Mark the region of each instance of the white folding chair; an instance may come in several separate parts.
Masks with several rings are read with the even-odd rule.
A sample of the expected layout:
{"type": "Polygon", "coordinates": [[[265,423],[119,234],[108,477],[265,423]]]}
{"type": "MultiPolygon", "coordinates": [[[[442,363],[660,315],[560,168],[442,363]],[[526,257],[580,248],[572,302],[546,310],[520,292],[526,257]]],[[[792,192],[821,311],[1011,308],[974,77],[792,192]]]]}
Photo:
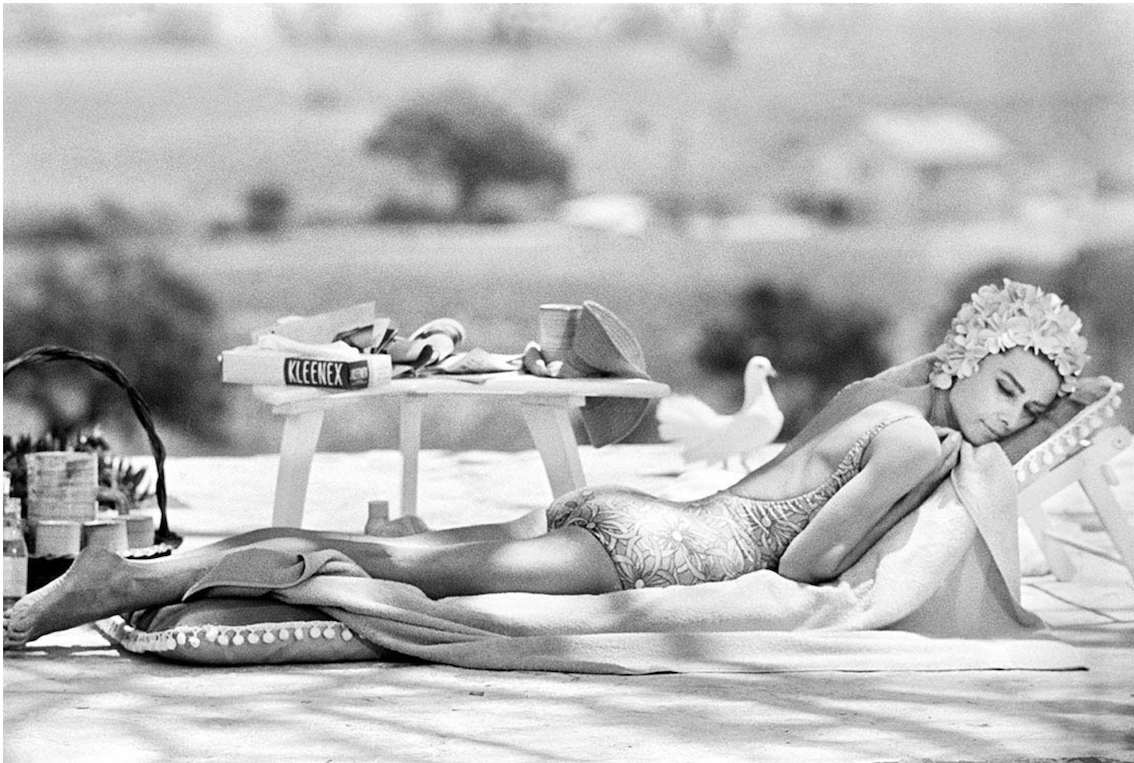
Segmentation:
{"type": "Polygon", "coordinates": [[[1063,582],[1074,575],[1074,565],[1063,547],[1072,547],[1123,565],[1134,577],[1134,530],[1113,489],[1118,483],[1118,477],[1110,461],[1131,445],[1131,433],[1123,426],[1114,422],[1123,385],[1115,382],[1104,396],[1088,405],[1067,423],[1026,454],[1015,466],[1018,488],[1018,511],[1035,537],[1055,576],[1063,582]],[[1079,485],[1113,543],[1116,552],[1082,540],[1056,527],[1045,512],[1044,502],[1075,482],[1079,485]]]}

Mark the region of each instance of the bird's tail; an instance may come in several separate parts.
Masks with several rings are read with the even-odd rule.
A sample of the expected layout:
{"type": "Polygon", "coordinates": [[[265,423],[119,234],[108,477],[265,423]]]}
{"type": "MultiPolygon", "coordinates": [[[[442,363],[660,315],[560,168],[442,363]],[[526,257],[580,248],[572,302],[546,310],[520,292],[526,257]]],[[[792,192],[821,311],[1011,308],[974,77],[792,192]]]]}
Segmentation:
{"type": "Polygon", "coordinates": [[[675,395],[663,398],[659,401],[656,414],[659,425],[659,436],[666,441],[682,441],[699,440],[711,432],[720,415],[698,398],[687,395],[675,395]]]}

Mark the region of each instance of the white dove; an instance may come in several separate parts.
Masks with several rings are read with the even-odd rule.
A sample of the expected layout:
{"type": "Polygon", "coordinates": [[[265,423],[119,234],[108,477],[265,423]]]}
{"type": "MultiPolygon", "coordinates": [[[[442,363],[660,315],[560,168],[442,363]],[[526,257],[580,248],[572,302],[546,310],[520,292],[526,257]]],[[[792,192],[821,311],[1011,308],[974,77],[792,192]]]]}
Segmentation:
{"type": "Polygon", "coordinates": [[[657,409],[660,436],[663,440],[680,442],[683,446],[683,456],[686,462],[722,463],[726,467],[731,456],[738,455],[745,466],[746,455],[773,442],[781,431],[784,417],[769,388],[767,377],[777,375],[769,360],[762,356],[755,356],[748,361],[744,375],[744,402],[739,411],[730,415],[719,414],[698,398],[688,395],[671,396],[660,400],[657,409]]]}

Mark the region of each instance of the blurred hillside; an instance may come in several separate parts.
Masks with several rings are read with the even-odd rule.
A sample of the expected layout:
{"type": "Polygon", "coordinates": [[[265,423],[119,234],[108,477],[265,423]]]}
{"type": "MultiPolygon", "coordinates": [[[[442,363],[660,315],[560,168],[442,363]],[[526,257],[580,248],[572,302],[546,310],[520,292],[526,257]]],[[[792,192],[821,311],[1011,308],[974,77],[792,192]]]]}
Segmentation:
{"type": "Polygon", "coordinates": [[[235,203],[246,187],[267,179],[285,184],[312,217],[342,214],[409,180],[401,169],[359,160],[359,145],[365,134],[402,96],[455,80],[483,90],[546,128],[574,157],[577,194],[621,192],[688,199],[696,208],[732,210],[806,189],[815,153],[873,111],[953,107],[986,124],[1035,165],[1057,160],[1081,164],[1108,186],[1134,187],[1134,11],[1127,5],[740,6],[724,20],[696,16],[685,6],[300,5],[290,6],[163,5],[91,6],[5,4],[5,211],[82,202],[100,196],[176,205],[181,212],[207,217],[235,203]]]}
{"type": "MultiPolygon", "coordinates": [[[[539,302],[598,299],[639,332],[654,377],[723,409],[739,404],[739,380],[711,374],[692,361],[707,322],[727,319],[741,290],[756,281],[802,286],[826,304],[878,307],[889,320],[882,342],[895,360],[929,348],[927,333],[964,275],[998,261],[1049,271],[1073,263],[1082,247],[1123,241],[1134,219],[1122,200],[1134,187],[1134,5],[659,5],[139,4],[129,5],[8,4],[4,5],[4,316],[48,257],[89,260],[107,244],[154,254],[216,302],[215,351],[245,341],[248,331],[284,314],[310,313],[372,298],[406,330],[444,314],[464,321],[474,342],[498,351],[519,350],[533,335],[539,302]],[[454,194],[447,182],[363,153],[368,132],[406,96],[450,82],[467,85],[506,104],[560,145],[574,161],[573,194],[630,195],[658,213],[638,235],[579,229],[516,205],[515,224],[491,226],[375,225],[374,210],[390,198],[446,204],[454,194]],[[1021,207],[981,224],[886,227],[839,225],[793,215],[792,200],[813,190],[816,157],[876,112],[913,112],[944,107],[966,113],[1005,140],[1024,186],[1054,199],[1055,216],[1038,224],[1021,207]],[[242,228],[251,191],[267,188],[286,200],[286,224],[272,235],[250,235],[242,228]]],[[[455,406],[426,420],[426,447],[531,447],[521,421],[493,419],[476,407],[455,406]]],[[[231,452],[271,451],[279,440],[275,424],[243,389],[228,388],[223,412],[231,452]]],[[[388,410],[344,420],[330,416],[321,447],[355,449],[391,443],[388,410]]],[[[186,441],[181,452],[216,452],[220,444],[186,441]]],[[[1119,331],[1129,314],[1106,312],[1119,331]]]]}

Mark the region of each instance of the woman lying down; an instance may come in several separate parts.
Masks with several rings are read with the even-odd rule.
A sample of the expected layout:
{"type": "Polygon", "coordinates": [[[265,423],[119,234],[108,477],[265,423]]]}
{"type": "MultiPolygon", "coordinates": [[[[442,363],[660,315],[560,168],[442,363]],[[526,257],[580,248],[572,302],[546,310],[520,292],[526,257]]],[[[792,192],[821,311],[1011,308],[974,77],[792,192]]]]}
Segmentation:
{"type": "Polygon", "coordinates": [[[831,424],[807,428],[770,461],[713,496],[686,502],[667,501],[624,487],[585,487],[557,498],[546,512],[504,524],[471,526],[417,534],[409,541],[281,528],[262,529],[156,561],[130,561],[104,549],[84,549],[65,575],[18,601],[4,620],[5,648],[19,647],[43,635],[116,614],[179,602],[190,587],[227,555],[253,547],[300,553],[334,548],[349,557],[372,577],[413,584],[432,598],[498,592],[593,594],[646,586],[689,585],[732,579],[765,568],[793,580],[815,584],[839,576],[917,504],[956,464],[962,439],[976,445],[998,441],[1028,426],[1058,398],[1072,392],[1087,360],[1080,318],[1051,293],[1005,279],[1003,287],[984,286],[958,311],[923,386],[903,389],[831,424]]]}

